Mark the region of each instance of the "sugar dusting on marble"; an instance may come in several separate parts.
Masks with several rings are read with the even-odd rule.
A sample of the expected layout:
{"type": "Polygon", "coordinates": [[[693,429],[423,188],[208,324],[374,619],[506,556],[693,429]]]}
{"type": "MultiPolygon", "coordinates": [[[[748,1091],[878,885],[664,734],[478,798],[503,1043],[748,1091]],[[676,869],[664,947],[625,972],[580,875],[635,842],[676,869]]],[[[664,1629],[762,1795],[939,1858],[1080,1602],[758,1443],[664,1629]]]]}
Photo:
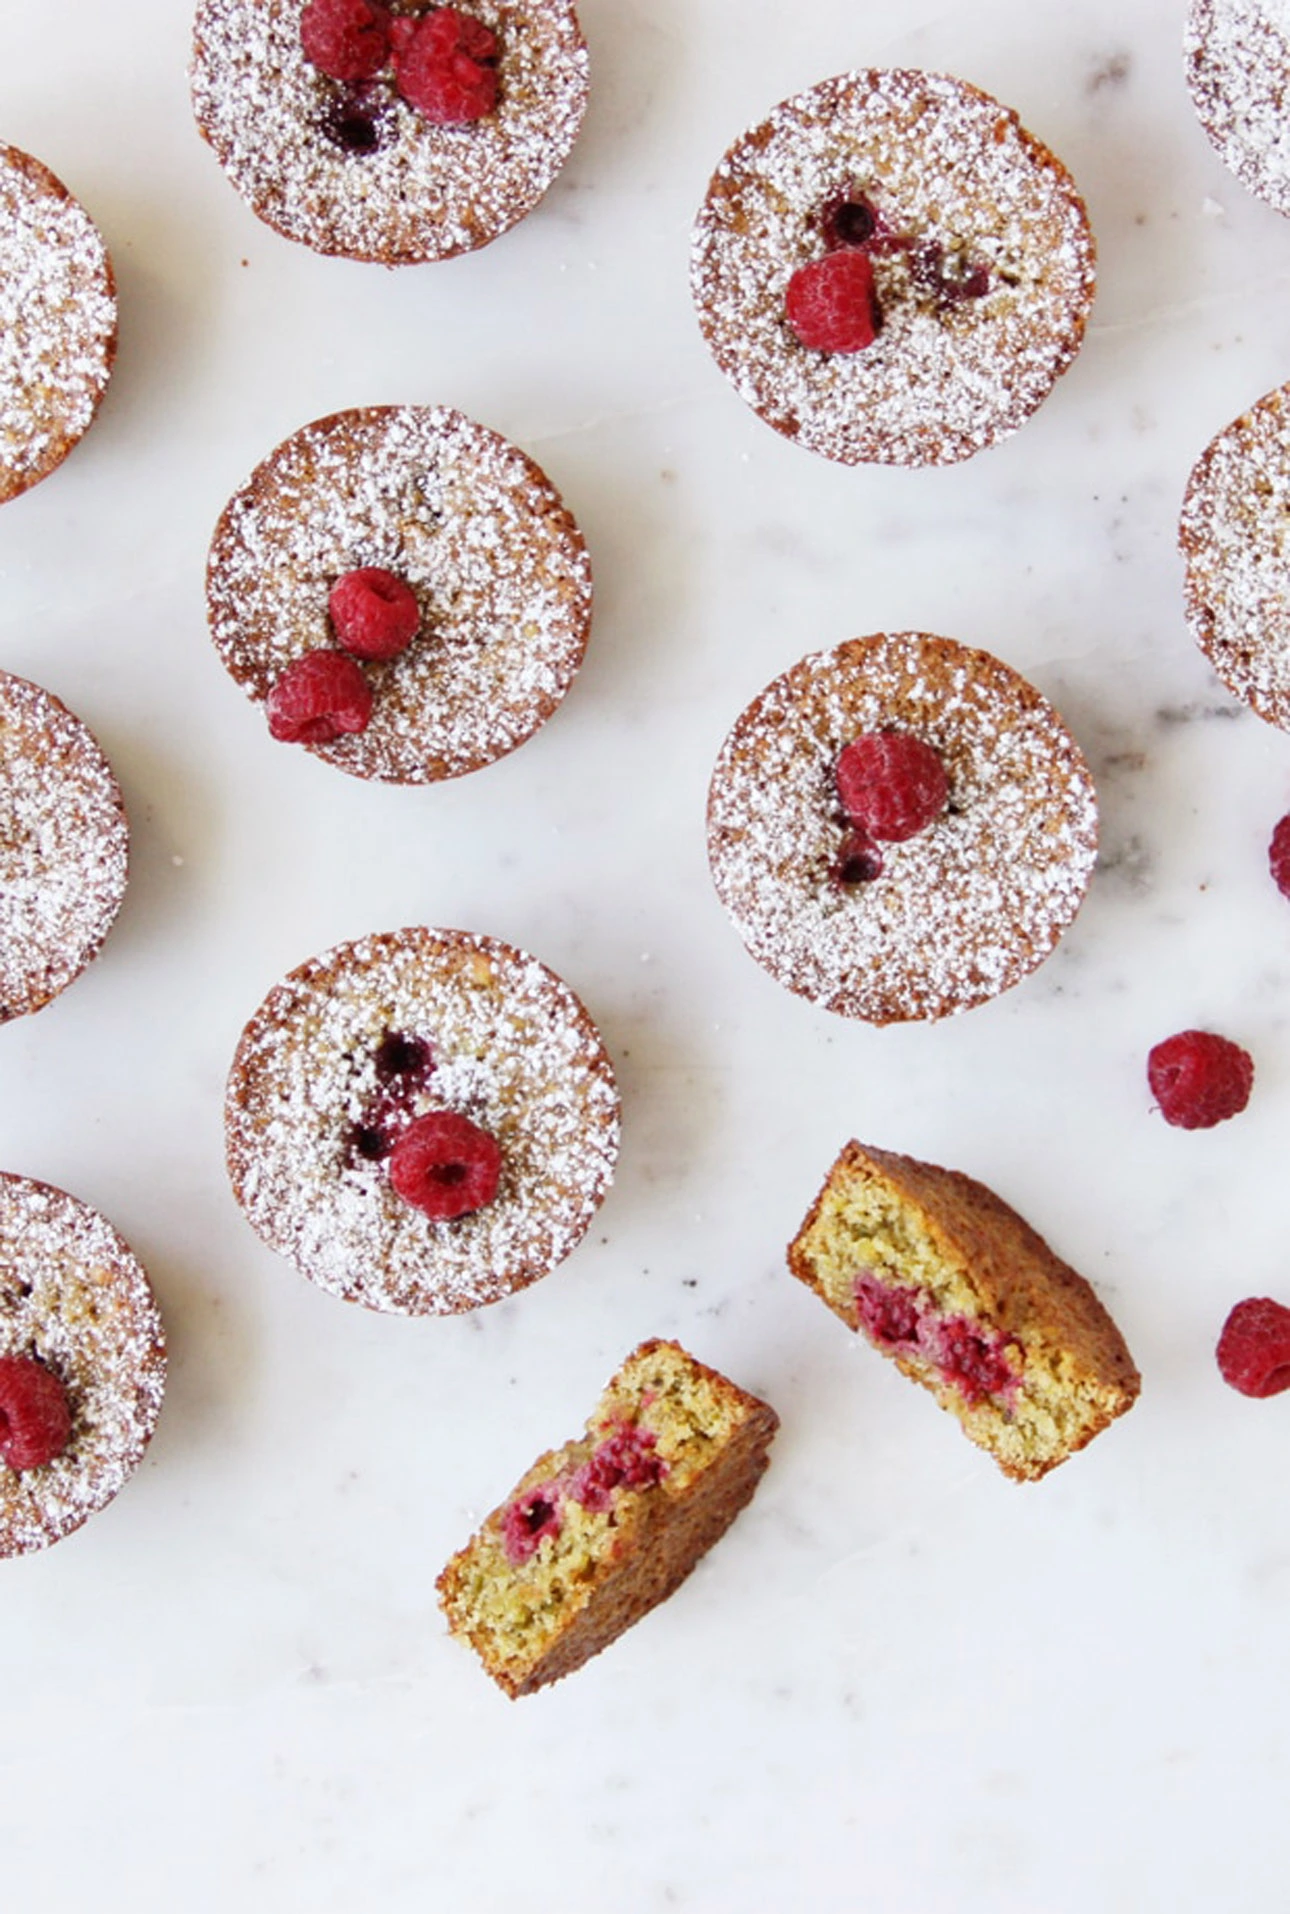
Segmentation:
{"type": "Polygon", "coordinates": [[[1195,0],[1187,19],[1185,51],[1188,82],[1198,114],[1215,149],[1244,185],[1285,213],[1290,214],[1290,3],[1286,0],[1195,0]]]}
{"type": "Polygon", "coordinates": [[[1094,247],[1082,203],[1063,168],[997,102],[947,76],[901,70],[847,74],[788,100],[733,147],[718,169],[695,228],[691,285],[702,328],[719,363],[745,400],[781,431],[830,458],[920,464],[960,460],[1017,428],[1039,404],[1078,349],[1094,284],[1094,247]],[[939,242],[950,260],[989,269],[986,296],[942,304],[913,284],[908,254],[874,257],[883,325],[874,344],[862,353],[811,352],[798,343],[784,316],[784,294],[793,272],[825,252],[819,221],[825,206],[851,190],[867,194],[892,229],[921,243],[939,242]]]}
{"type": "Polygon", "coordinates": [[[555,1267],[576,1245],[608,1188],[618,1151],[619,1103],[611,1065],[576,996],[538,960],[491,939],[463,933],[414,931],[367,938],[313,960],[272,992],[244,1035],[230,1080],[227,1114],[230,1169],[248,1218],[263,1237],[325,1290],[400,1314],[448,1313],[491,1300],[555,1267]],[[412,1115],[447,1107],[494,1134],[503,1152],[498,1197],[478,1212],[451,1222],[435,1222],[394,1194],[385,1164],[354,1157],[350,1137],[377,1090],[376,1051],[391,1030],[429,1043],[434,1069],[413,1103],[412,1115]]]}

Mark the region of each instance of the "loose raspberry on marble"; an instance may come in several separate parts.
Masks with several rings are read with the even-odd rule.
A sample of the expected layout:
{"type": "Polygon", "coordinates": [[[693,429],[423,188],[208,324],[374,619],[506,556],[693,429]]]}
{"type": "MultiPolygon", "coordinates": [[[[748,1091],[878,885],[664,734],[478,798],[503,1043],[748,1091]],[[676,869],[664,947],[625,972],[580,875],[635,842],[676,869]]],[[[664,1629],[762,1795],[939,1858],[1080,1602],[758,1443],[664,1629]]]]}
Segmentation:
{"type": "Polygon", "coordinates": [[[875,289],[873,267],[865,251],[846,249],[832,252],[798,269],[789,280],[785,302],[786,319],[801,344],[809,349],[835,353],[853,353],[871,346],[881,326],[881,316],[875,289]]]}
{"type": "Polygon", "coordinates": [[[435,1220],[449,1221],[474,1212],[491,1202],[497,1193],[501,1167],[501,1150],[495,1138],[456,1112],[436,1111],[416,1119],[396,1143],[389,1157],[390,1181],[397,1194],[435,1220]]]}
{"type": "Polygon", "coordinates": [[[925,829],[940,815],[947,801],[948,787],[944,766],[934,748],[909,733],[886,731],[862,735],[844,748],[838,760],[836,776],[838,794],[846,814],[857,828],[882,841],[900,842],[925,829]]]}
{"type": "Polygon", "coordinates": [[[1282,896],[1290,898],[1290,815],[1286,815],[1278,822],[1274,830],[1269,847],[1269,864],[1272,876],[1282,896]]]}
{"type": "Polygon", "coordinates": [[[0,1457],[14,1471],[33,1469],[56,1458],[66,1449],[71,1435],[72,1419],[66,1391],[61,1381],[44,1364],[32,1357],[0,1357],[0,1457]]]}
{"type": "Polygon", "coordinates": [[[345,733],[361,732],[371,720],[372,691],[356,661],[343,651],[321,649],[310,652],[293,662],[274,683],[267,700],[270,733],[278,741],[312,744],[329,744],[345,733]]]}
{"type": "Polygon", "coordinates": [[[340,81],[358,81],[374,77],[388,62],[391,24],[387,8],[373,0],[310,0],[300,19],[301,44],[307,60],[327,76],[340,81]]]}
{"type": "Polygon", "coordinates": [[[439,8],[416,19],[405,18],[395,22],[391,34],[396,85],[404,99],[435,124],[467,123],[491,114],[497,99],[497,37],[478,20],[449,8],[439,8]]]}
{"type": "Polygon", "coordinates": [[[400,654],[415,636],[420,624],[420,609],[415,594],[403,579],[382,568],[364,568],[344,574],[332,588],[329,599],[329,613],[337,641],[348,653],[365,660],[385,660],[400,654]]]}
{"type": "Polygon", "coordinates": [[[1255,1070],[1250,1054],[1234,1042],[1212,1033],[1190,1030],[1177,1034],[1153,1047],[1148,1056],[1147,1071],[1150,1089],[1167,1123],[1187,1129],[1209,1128],[1243,1111],[1250,1098],[1255,1070]]]}
{"type": "Polygon", "coordinates": [[[1247,1396],[1263,1398],[1290,1390],[1290,1309],[1269,1298],[1249,1298],[1238,1303],[1230,1313],[1222,1329],[1216,1351],[1219,1370],[1230,1386],[1247,1396]]]}

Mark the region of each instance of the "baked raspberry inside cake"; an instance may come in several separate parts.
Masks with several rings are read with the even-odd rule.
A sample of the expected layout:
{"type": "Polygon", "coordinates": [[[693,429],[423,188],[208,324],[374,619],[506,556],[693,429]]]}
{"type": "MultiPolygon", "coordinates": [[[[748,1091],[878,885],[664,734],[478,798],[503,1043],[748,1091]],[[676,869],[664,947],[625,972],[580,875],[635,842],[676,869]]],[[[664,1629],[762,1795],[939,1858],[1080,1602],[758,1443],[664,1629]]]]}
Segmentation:
{"type": "Polygon", "coordinates": [[[258,1234],[322,1289],[379,1310],[412,1315],[454,1313],[496,1301],[547,1274],[577,1246],[608,1189],[617,1156],[620,1110],[612,1065],[588,1014],[568,986],[534,958],[496,939],[459,931],[413,928],[344,944],[300,967],[271,992],[242,1035],[230,1076],[226,1105],[227,1158],[235,1195],[258,1234]]]}
{"type": "Polygon", "coordinates": [[[53,471],[88,429],[102,400],[114,362],[117,340],[117,308],[114,278],[104,241],[86,211],[44,165],[19,149],[0,143],[0,424],[0,504],[21,493],[53,471]]]}
{"type": "Polygon", "coordinates": [[[1019,981],[1049,955],[1083,901],[1097,853],[1097,801],[1087,764],[1057,713],[1027,682],[992,655],[923,633],[868,636],[808,657],[771,684],[742,714],[719,754],[708,799],[708,846],[715,887],[750,953],[780,983],[833,1011],[879,1024],[941,1017],[979,1004],[1019,981]],[[875,811],[861,811],[861,777],[847,778],[860,740],[890,759],[916,758],[915,768],[896,766],[906,783],[875,795],[875,811]],[[920,777],[936,797],[936,807],[910,814],[911,834],[876,840],[862,821],[921,798],[920,777]],[[933,786],[922,759],[943,774],[933,786]]]}
{"type": "Polygon", "coordinates": [[[957,1173],[852,1142],[841,1153],[788,1253],[790,1270],[846,1322],[954,1415],[972,1441],[992,1455],[1004,1473],[1017,1480],[1037,1480],[1086,1444],[1134,1403],[1141,1381],[1119,1331],[1085,1280],[1057,1258],[1035,1231],[986,1187],[957,1173]]]}
{"type": "Polygon", "coordinates": [[[107,1504],[138,1466],[158,1419],[165,1379],[164,1338],[156,1304],[144,1272],[125,1243],[100,1214],[58,1189],[20,1177],[0,1174],[0,1518],[0,1557],[29,1553],[61,1539],[107,1504]],[[26,1369],[53,1380],[65,1403],[66,1440],[53,1456],[32,1466],[14,1466],[6,1457],[24,1460],[16,1439],[27,1434],[15,1388],[26,1369]]]}
{"type": "Polygon", "coordinates": [[[412,0],[359,9],[373,21],[374,54],[337,78],[307,28],[305,0],[200,0],[195,23],[191,94],[198,126],[232,183],[258,216],[277,231],[322,253],[395,265],[445,259],[491,242],[535,208],[569,156],[584,117],[588,95],[588,50],[571,0],[471,0],[459,9],[428,9],[412,0]],[[404,41],[430,12],[454,15],[463,25],[443,78],[468,69],[491,76],[489,99],[445,108],[425,86],[425,64],[404,41]]]}
{"type": "Polygon", "coordinates": [[[749,1501],[765,1468],[778,1420],[775,1411],[669,1341],[648,1341],[634,1352],[610,1381],[581,1438],[541,1457],[438,1577],[441,1601],[452,1632],[471,1644],[492,1678],[512,1697],[527,1694],[577,1669],[673,1592],[749,1501]]]}
{"type": "Polygon", "coordinates": [[[521,745],[550,717],[572,684],[589,639],[592,599],[591,564],[579,529],[550,480],[523,452],[487,428],[443,407],[380,407],[344,412],[308,425],[270,454],[225,509],[214,536],[208,566],[208,607],[213,641],[229,672],[255,702],[266,705],[273,728],[353,776],[421,784],[474,771],[521,745]],[[411,592],[420,611],[417,632],[391,655],[356,658],[338,653],[333,601],[339,582],[363,571],[380,572],[411,592]],[[277,708],[300,665],[319,658],[358,681],[362,697],[327,732],[277,729],[277,708]]]}
{"type": "Polygon", "coordinates": [[[949,76],[910,70],[866,70],[838,76],[784,102],[733,145],[713,176],[694,233],[691,282],[701,330],[718,364],[747,403],[778,432],[831,459],[919,465],[961,461],[1018,428],[1043,400],[1080,347],[1094,291],[1096,255],[1084,205],[1063,165],[995,99],[949,76]]]}
{"type": "Polygon", "coordinates": [[[1193,103],[1209,142],[1241,183],[1283,214],[1290,214],[1290,14],[1278,0],[1192,0],[1185,33],[1186,74],[1193,103]]]}
{"type": "Polygon", "coordinates": [[[38,1010],[74,980],[98,952],[120,909],[127,882],[128,828],[120,787],[90,731],[48,692],[21,678],[0,672],[0,1021],[38,1010]]]}

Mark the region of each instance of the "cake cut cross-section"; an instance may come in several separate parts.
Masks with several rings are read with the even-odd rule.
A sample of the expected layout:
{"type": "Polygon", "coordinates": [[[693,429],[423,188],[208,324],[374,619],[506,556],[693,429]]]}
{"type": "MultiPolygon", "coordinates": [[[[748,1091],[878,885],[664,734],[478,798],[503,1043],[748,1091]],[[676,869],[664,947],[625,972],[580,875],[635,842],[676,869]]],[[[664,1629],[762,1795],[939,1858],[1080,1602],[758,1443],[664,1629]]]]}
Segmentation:
{"type": "Polygon", "coordinates": [[[1060,1259],[1025,1221],[988,1188],[962,1174],[852,1141],[844,1147],[788,1252],[789,1269],[835,1313],[955,1416],[970,1439],[993,1457],[1004,1474],[1018,1481],[1039,1479],[1093,1439],[1136,1401],[1141,1380],[1122,1336],[1089,1283],[1060,1259]]]}
{"type": "Polygon", "coordinates": [[[772,1407],[693,1358],[675,1342],[651,1339],[632,1352],[607,1386],[581,1437],[541,1457],[438,1577],[438,1590],[452,1633],[472,1645],[489,1676],[512,1698],[531,1693],[573,1672],[674,1592],[750,1501],[767,1464],[778,1418],[772,1407]]]}

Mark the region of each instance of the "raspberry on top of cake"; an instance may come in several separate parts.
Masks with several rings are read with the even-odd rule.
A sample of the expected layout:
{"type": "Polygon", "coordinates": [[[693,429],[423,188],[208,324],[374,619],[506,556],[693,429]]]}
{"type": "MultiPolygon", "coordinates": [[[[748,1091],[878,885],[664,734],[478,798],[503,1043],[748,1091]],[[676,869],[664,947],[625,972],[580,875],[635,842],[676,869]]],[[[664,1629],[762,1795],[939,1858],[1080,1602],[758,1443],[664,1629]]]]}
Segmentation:
{"type": "Polygon", "coordinates": [[[865,70],[838,76],[784,102],[733,145],[714,174],[694,231],[691,284],[701,330],[718,364],[744,400],[778,432],[833,460],[918,465],[961,461],[1020,427],[1079,351],[1095,289],[1095,248],[1083,203],[1066,169],[1007,109],[975,87],[945,75],[909,70],[865,70]]]}
{"type": "Polygon", "coordinates": [[[955,1416],[970,1439],[993,1456],[1004,1474],[1018,1480],[1036,1480],[1084,1446],[1135,1402],[1141,1381],[1120,1333],[1086,1280],[1057,1258],[1035,1231],[986,1187],[963,1175],[852,1141],[843,1148],[788,1252],[789,1269],[833,1311],[955,1416]]]}
{"type": "Polygon", "coordinates": [[[439,1576],[438,1587],[450,1630],[473,1646],[490,1677],[512,1698],[533,1692],[579,1668],[674,1591],[750,1500],[765,1469],[778,1420],[774,1410],[670,1341],[652,1340],[634,1350],[608,1384],[581,1437],[541,1457],[439,1576]]]}
{"type": "Polygon", "coordinates": [[[372,1308],[402,1314],[448,1314],[495,1302],[543,1277],[574,1250],[607,1192],[616,1162],[621,1110],[611,1061],[587,1012],[567,985],[534,958],[496,939],[468,932],[412,928],[343,944],[298,968],[270,993],[243,1033],[230,1074],[226,1104],[227,1159],[235,1195],[259,1236],[322,1289],[372,1308]]]}

